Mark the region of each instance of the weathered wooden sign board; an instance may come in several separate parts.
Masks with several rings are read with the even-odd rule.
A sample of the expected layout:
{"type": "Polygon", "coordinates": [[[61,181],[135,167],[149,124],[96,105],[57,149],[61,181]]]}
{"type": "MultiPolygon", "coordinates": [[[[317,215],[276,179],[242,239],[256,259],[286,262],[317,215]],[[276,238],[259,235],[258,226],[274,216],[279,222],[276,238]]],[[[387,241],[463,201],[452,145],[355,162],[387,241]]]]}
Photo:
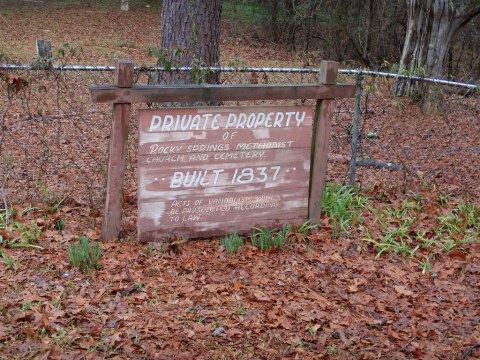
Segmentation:
{"type": "Polygon", "coordinates": [[[308,220],[314,223],[320,220],[321,196],[325,176],[334,99],[354,96],[354,85],[337,84],[338,63],[327,61],[320,63],[319,84],[175,85],[134,85],[134,64],[130,61],[117,61],[114,85],[96,85],[89,88],[93,102],[113,104],[113,117],[109,149],[108,174],[102,230],[102,240],[116,240],[121,232],[122,205],[127,143],[132,104],[140,102],[176,102],[316,99],[315,112],[306,107],[212,108],[145,110],[140,112],[139,195],[139,240],[148,241],[162,236],[185,234],[191,237],[248,230],[253,224],[267,227],[308,220]]]}
{"type": "Polygon", "coordinates": [[[234,231],[245,232],[256,226],[267,227],[279,227],[285,224],[302,223],[307,220],[310,170],[313,108],[307,106],[172,108],[140,111],[138,208],[139,212],[138,231],[139,241],[149,241],[170,236],[187,235],[194,238],[226,234],[234,231]]]}

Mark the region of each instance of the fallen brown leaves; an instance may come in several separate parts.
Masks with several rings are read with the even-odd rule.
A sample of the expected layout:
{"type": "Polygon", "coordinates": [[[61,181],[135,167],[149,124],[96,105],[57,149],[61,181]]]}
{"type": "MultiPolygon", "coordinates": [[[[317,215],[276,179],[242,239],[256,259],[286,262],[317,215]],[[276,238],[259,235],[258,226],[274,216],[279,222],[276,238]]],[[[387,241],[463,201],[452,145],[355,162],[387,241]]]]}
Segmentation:
{"type": "Polygon", "coordinates": [[[23,78],[19,76],[16,76],[10,73],[2,72],[0,72],[0,79],[4,80],[6,83],[9,89],[15,91],[13,92],[17,93],[23,89],[24,87],[28,85],[28,81],[23,78]]]}
{"type": "Polygon", "coordinates": [[[427,275],[422,274],[415,261],[391,256],[374,261],[374,253],[359,250],[358,241],[352,239],[330,240],[322,231],[305,242],[292,242],[279,252],[261,253],[250,245],[242,247],[237,255],[227,255],[216,239],[182,244],[180,253],[166,252],[133,242],[104,244],[103,270],[94,272],[90,278],[70,268],[65,245],[52,237],[39,241],[45,250],[22,249],[4,250],[22,264],[16,273],[0,262],[0,292],[1,308],[0,325],[1,353],[8,358],[74,358],[84,354],[88,357],[134,358],[142,354],[150,358],[278,358],[282,357],[319,358],[336,354],[339,358],[375,358],[389,356],[395,358],[457,358],[470,347],[480,341],[478,321],[480,315],[478,279],[479,244],[469,245],[464,258],[454,256],[440,258],[427,275]]]}

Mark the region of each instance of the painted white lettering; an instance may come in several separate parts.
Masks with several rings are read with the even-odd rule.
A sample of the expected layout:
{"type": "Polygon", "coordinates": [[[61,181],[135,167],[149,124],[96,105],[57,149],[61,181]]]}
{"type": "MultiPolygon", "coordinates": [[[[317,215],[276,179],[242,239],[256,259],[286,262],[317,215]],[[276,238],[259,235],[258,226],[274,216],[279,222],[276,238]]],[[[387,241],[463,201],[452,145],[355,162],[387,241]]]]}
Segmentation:
{"type": "Polygon", "coordinates": [[[284,118],[284,114],[280,112],[279,112],[275,114],[274,127],[282,127],[282,123],[284,118]]]}
{"type": "Polygon", "coordinates": [[[257,116],[254,126],[255,129],[264,123],[265,123],[265,113],[258,113],[257,116]]]}
{"type": "Polygon", "coordinates": [[[248,115],[247,124],[247,128],[251,129],[252,128],[256,128],[256,114],[254,113],[250,113],[252,114],[248,115]]]}
{"type": "Polygon", "coordinates": [[[224,172],[224,169],[214,169],[213,172],[215,176],[214,179],[214,184],[215,186],[218,182],[218,180],[220,173],[224,172]]]}
{"type": "Polygon", "coordinates": [[[221,128],[228,129],[255,129],[263,127],[268,128],[275,127],[279,128],[281,127],[300,126],[306,121],[306,112],[286,111],[288,112],[271,112],[267,113],[261,112],[251,112],[229,113],[228,114],[222,113],[186,114],[176,114],[178,115],[167,114],[163,116],[157,115],[153,115],[151,119],[148,131],[152,132],[157,131],[171,132],[180,130],[185,131],[216,130],[221,128]],[[222,118],[226,116],[226,122],[221,126],[222,118]]]}
{"type": "Polygon", "coordinates": [[[200,130],[200,115],[196,114],[193,118],[191,123],[190,130],[200,130]]]}
{"type": "Polygon", "coordinates": [[[201,154],[195,153],[190,155],[188,160],[191,161],[204,161],[208,160],[208,154],[201,154]]]}
{"type": "Polygon", "coordinates": [[[174,207],[183,207],[190,206],[190,200],[173,200],[171,206],[174,207]]]}
{"type": "Polygon", "coordinates": [[[212,129],[215,130],[219,129],[221,127],[218,125],[218,121],[221,119],[221,115],[220,114],[216,114],[213,118],[211,126],[212,129]]]}
{"type": "Polygon", "coordinates": [[[301,125],[305,120],[306,114],[306,112],[299,113],[297,112],[295,116],[296,120],[296,123],[297,127],[301,125]],[[301,115],[301,116],[298,115],[302,114],[301,115]]]}
{"type": "Polygon", "coordinates": [[[189,130],[192,118],[191,115],[188,115],[188,117],[185,113],[182,117],[182,118],[179,122],[179,119],[177,116],[177,120],[175,130],[179,129],[178,128],[179,123],[180,123],[180,129],[183,130],[189,130]]]}
{"type": "MultiPolygon", "coordinates": [[[[171,178],[170,183],[170,188],[177,188],[184,187],[188,188],[193,187],[203,187],[211,185],[211,183],[208,179],[210,172],[209,170],[197,170],[193,171],[188,171],[184,172],[180,171],[175,172],[171,178]]],[[[220,173],[224,172],[224,169],[215,169],[210,171],[212,172],[214,177],[214,186],[218,181],[220,173]]]]}
{"type": "Polygon", "coordinates": [[[183,216],[182,221],[198,221],[202,218],[198,215],[190,215],[186,216],[183,216]]]}
{"type": "Polygon", "coordinates": [[[166,146],[161,146],[158,142],[154,144],[150,145],[150,154],[163,154],[178,153],[182,150],[183,146],[182,145],[166,146]]]}
{"type": "Polygon", "coordinates": [[[274,117],[274,113],[272,112],[271,112],[267,114],[265,124],[266,127],[272,127],[273,125],[271,123],[272,118],[274,117]]]}
{"type": "Polygon", "coordinates": [[[227,121],[225,128],[227,129],[234,126],[235,125],[237,121],[237,117],[236,114],[232,113],[231,112],[228,116],[227,121]]]}
{"type": "Polygon", "coordinates": [[[274,208],[279,206],[279,202],[273,202],[269,203],[253,203],[239,204],[234,206],[234,210],[239,211],[262,209],[274,208]]]}
{"type": "Polygon", "coordinates": [[[149,132],[151,132],[160,128],[162,119],[161,118],[161,117],[157,115],[153,115],[150,123],[149,132]]]}
{"type": "Polygon", "coordinates": [[[181,186],[182,186],[183,172],[174,172],[170,182],[170,188],[177,188],[181,186]]]}
{"type": "Polygon", "coordinates": [[[200,182],[200,186],[208,186],[209,184],[209,183],[206,179],[207,171],[205,171],[202,177],[200,182]]]}
{"type": "Polygon", "coordinates": [[[269,142],[247,143],[241,143],[237,144],[236,149],[237,150],[243,150],[266,149],[287,148],[291,148],[294,142],[295,141],[284,141],[282,142],[269,142]]]}
{"type": "Polygon", "coordinates": [[[244,113],[240,113],[238,117],[238,119],[237,123],[235,127],[238,129],[239,128],[244,128],[245,124],[247,121],[247,115],[244,113]]]}
{"type": "Polygon", "coordinates": [[[165,115],[163,121],[164,119],[162,126],[162,131],[171,131],[171,127],[174,121],[174,119],[172,115],[165,115]]]}
{"type": "Polygon", "coordinates": [[[285,114],[287,117],[285,126],[288,127],[290,124],[292,116],[296,114],[296,112],[286,112],[285,114]]]}
{"type": "Polygon", "coordinates": [[[177,154],[173,155],[152,156],[147,157],[146,162],[147,164],[166,163],[184,162],[186,158],[185,155],[180,155],[177,154]]]}

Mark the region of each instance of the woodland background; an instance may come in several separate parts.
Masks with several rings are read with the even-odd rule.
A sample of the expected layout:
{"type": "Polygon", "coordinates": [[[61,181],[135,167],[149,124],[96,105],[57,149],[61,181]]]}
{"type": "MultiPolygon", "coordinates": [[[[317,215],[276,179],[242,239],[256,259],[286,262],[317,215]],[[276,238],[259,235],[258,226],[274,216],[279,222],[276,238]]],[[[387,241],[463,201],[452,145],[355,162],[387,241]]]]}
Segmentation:
{"type": "MultiPolygon", "coordinates": [[[[347,182],[353,111],[353,100],[337,101],[327,174],[328,182],[321,224],[312,227],[299,224],[288,231],[282,245],[262,250],[246,235],[237,253],[231,255],[224,240],[171,239],[146,245],[136,242],[136,116],[132,116],[121,236],[118,242],[102,243],[98,263],[82,269],[74,266],[69,251],[80,239],[99,240],[111,115],[111,107],[91,103],[88,86],[113,83],[111,71],[1,70],[0,96],[0,214],[0,358],[260,358],[431,358],[462,359],[478,357],[480,344],[479,237],[480,106],[477,93],[453,87],[440,87],[445,107],[441,113],[425,114],[414,98],[391,96],[392,80],[366,76],[362,89],[359,160],[374,160],[398,164],[398,170],[360,166],[355,189],[341,186],[347,182]]],[[[401,52],[406,22],[404,1],[298,1],[292,10],[288,2],[260,1],[224,2],[221,23],[220,64],[226,66],[316,68],[322,59],[341,61],[341,68],[364,68],[395,71],[401,52]]],[[[122,12],[118,1],[1,1],[0,6],[2,63],[43,65],[35,55],[35,39],[44,38],[53,41],[54,64],[113,65],[114,59],[132,58],[138,66],[156,65],[159,60],[155,53],[160,33],[160,4],[155,1],[130,1],[130,11],[122,12]]],[[[452,41],[444,77],[475,84],[480,77],[479,17],[460,30],[452,41]]],[[[314,83],[316,74],[257,72],[221,73],[221,83],[314,83]]],[[[136,83],[148,83],[147,72],[136,72],[136,83]]],[[[355,78],[342,74],[340,82],[353,82],[355,78]]],[[[171,75],[168,71],[161,74],[167,81],[171,75]]]]}

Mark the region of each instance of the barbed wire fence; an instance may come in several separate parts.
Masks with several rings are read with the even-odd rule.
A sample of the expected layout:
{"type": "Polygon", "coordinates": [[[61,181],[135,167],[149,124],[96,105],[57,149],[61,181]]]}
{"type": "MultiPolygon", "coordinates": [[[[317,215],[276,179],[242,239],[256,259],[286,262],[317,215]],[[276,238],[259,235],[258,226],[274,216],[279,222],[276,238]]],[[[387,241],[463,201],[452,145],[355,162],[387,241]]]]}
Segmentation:
{"type": "MultiPolygon", "coordinates": [[[[370,187],[409,187],[412,182],[437,185],[447,192],[460,193],[475,200],[479,198],[478,180],[480,169],[480,111],[476,85],[373,71],[340,69],[339,82],[356,82],[356,98],[337,100],[331,139],[328,180],[370,187]],[[393,80],[400,77],[429,82],[445,88],[446,112],[436,117],[421,116],[408,99],[388,96],[393,80]],[[463,95],[450,89],[463,89],[463,95]]],[[[106,177],[106,165],[112,113],[110,106],[91,102],[89,94],[89,85],[113,83],[114,66],[52,65],[45,67],[17,64],[0,64],[0,77],[4,80],[0,88],[0,182],[4,202],[16,203],[43,200],[54,203],[68,196],[78,203],[94,208],[102,208],[106,177]]],[[[151,73],[155,72],[166,82],[175,71],[219,72],[222,84],[275,83],[316,83],[319,69],[235,67],[195,68],[188,67],[167,69],[160,67],[136,67],[135,72],[135,84],[148,84],[151,73]]],[[[136,111],[147,104],[135,105],[131,123],[126,175],[125,201],[133,205],[136,200],[136,184],[137,132],[136,111]]],[[[242,102],[242,105],[262,105],[264,101],[242,102]]],[[[315,104],[310,100],[297,100],[296,104],[315,104]]],[[[225,102],[224,105],[238,105],[240,102],[225,102]]]]}

